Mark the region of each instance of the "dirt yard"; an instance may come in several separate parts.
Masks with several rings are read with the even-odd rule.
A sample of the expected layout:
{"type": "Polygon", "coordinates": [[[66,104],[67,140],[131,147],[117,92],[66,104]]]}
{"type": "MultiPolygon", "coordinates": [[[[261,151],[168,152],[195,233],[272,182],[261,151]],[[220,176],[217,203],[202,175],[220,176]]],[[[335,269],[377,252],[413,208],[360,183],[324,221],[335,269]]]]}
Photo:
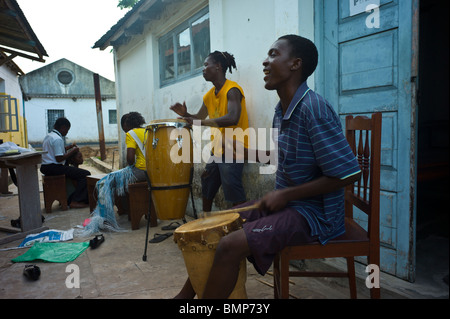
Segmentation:
{"type": "MultiPolygon", "coordinates": [[[[119,168],[120,158],[118,146],[106,146],[106,158],[102,161],[104,162],[111,165],[114,163],[113,167],[114,169],[118,169],[119,168]]],[[[100,147],[98,146],[80,146],[80,151],[82,152],[84,160],[85,160],[92,157],[96,157],[101,160],[100,147]]]]}

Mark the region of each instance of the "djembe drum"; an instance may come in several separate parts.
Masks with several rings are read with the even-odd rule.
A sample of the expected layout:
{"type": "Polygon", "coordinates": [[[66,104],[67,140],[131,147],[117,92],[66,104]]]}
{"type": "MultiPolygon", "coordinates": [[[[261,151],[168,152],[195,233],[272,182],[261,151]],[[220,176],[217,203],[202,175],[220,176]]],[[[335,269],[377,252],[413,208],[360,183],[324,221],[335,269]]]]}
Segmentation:
{"type": "MultiPolygon", "coordinates": [[[[232,232],[242,228],[243,221],[238,213],[230,213],[194,220],[179,227],[174,231],[174,240],[178,245],[182,252],[185,263],[191,284],[199,299],[202,298],[205,287],[213,262],[218,242],[223,237],[232,232]]],[[[239,267],[239,273],[237,282],[234,289],[228,299],[247,299],[247,295],[245,287],[247,273],[246,270],[246,261],[244,258],[239,267]]]]}
{"type": "Polygon", "coordinates": [[[147,171],[150,182],[151,194],[157,216],[161,220],[167,220],[180,219],[184,218],[190,191],[192,177],[193,163],[193,144],[191,134],[188,123],[184,120],[178,119],[170,119],[168,120],[159,120],[150,122],[146,128],[146,163],[147,171]]]}

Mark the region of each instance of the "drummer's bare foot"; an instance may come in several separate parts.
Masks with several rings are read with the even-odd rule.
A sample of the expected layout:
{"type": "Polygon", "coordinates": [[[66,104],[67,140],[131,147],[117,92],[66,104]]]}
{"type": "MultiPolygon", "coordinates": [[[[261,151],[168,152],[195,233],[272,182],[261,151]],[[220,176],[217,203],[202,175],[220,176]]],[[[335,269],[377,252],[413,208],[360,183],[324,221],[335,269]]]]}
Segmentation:
{"type": "Polygon", "coordinates": [[[182,289],[173,299],[194,299],[194,298],[196,294],[190,282],[189,278],[188,278],[184,285],[182,289]]]}

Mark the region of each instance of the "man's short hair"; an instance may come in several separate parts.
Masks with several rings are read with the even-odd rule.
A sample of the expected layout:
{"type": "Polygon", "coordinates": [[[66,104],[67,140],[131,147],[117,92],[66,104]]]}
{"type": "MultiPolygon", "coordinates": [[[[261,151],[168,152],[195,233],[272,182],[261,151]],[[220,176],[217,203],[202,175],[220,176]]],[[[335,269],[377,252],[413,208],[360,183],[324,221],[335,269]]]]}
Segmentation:
{"type": "Polygon", "coordinates": [[[300,36],[291,34],[280,37],[279,40],[283,39],[288,41],[291,46],[292,50],[291,55],[297,58],[301,58],[302,60],[303,81],[306,81],[309,76],[314,72],[317,66],[318,62],[318,52],[316,47],[314,43],[308,39],[300,36]]]}
{"type": "Polygon", "coordinates": [[[55,121],[54,128],[55,129],[57,130],[64,126],[71,128],[71,124],[70,121],[66,118],[62,117],[60,118],[59,118],[55,121]]]}

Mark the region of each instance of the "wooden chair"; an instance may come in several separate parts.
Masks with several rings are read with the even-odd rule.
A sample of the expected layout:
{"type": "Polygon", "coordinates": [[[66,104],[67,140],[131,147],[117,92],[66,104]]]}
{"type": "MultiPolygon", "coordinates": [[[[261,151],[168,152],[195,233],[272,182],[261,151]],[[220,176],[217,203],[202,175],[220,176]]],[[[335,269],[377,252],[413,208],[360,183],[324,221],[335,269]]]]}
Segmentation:
{"type": "MultiPolygon", "coordinates": [[[[359,256],[368,256],[368,264],[376,264],[379,268],[380,260],[379,217],[380,178],[381,124],[382,118],[381,113],[374,113],[371,118],[360,116],[354,118],[350,115],[346,117],[346,137],[353,151],[357,157],[362,172],[360,181],[346,187],[345,194],[345,225],[346,233],[338,238],[331,240],[325,245],[314,243],[296,246],[289,246],[285,248],[274,258],[274,290],[275,298],[289,298],[289,276],[294,277],[349,277],[350,298],[357,298],[354,257],[359,256]],[[347,272],[323,272],[301,271],[289,271],[289,261],[322,258],[334,258],[336,257],[345,257],[347,262],[347,272]],[[369,216],[367,230],[363,229],[353,218],[353,205],[369,216]]],[[[371,298],[380,298],[380,289],[375,287],[370,290],[371,298]]]]}

